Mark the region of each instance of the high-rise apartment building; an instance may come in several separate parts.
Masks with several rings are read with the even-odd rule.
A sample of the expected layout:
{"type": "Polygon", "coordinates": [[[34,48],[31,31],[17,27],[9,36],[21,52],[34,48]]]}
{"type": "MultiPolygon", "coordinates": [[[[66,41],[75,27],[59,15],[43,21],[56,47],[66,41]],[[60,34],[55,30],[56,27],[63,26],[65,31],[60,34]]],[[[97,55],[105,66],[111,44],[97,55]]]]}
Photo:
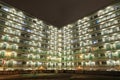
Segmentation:
{"type": "Polygon", "coordinates": [[[0,70],[14,70],[18,69],[27,70],[42,70],[40,69],[47,70],[96,70],[120,70],[120,3],[117,3],[109,6],[81,19],[80,19],[74,23],[66,25],[59,29],[52,25],[47,24],[41,20],[40,20],[29,15],[22,11],[8,5],[2,2],[0,2],[0,70]]]}

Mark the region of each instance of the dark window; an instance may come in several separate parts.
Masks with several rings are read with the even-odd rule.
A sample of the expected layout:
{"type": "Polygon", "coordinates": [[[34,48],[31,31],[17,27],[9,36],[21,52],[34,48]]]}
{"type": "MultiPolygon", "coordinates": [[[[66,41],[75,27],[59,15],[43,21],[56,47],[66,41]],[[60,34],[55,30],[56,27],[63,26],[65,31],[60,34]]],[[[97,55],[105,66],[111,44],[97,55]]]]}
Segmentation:
{"type": "Polygon", "coordinates": [[[23,60],[22,65],[25,65],[26,63],[26,61],[24,61],[23,60]]]}
{"type": "Polygon", "coordinates": [[[99,49],[102,49],[103,47],[104,46],[99,46],[99,49]]]}
{"type": "Polygon", "coordinates": [[[95,15],[94,18],[97,18],[98,16],[99,15],[95,15]]]}
{"type": "Polygon", "coordinates": [[[102,64],[105,65],[106,63],[106,61],[102,61],[102,64]]]}
{"type": "Polygon", "coordinates": [[[102,39],[99,39],[98,42],[102,42],[102,39]]]}
{"type": "Polygon", "coordinates": [[[64,66],[64,63],[62,63],[62,66],[64,66]]]}
{"type": "Polygon", "coordinates": [[[100,32],[96,34],[99,36],[102,34],[100,32]]]}
{"type": "Polygon", "coordinates": [[[92,37],[95,37],[95,34],[92,34],[92,37]]]}
{"type": "Polygon", "coordinates": [[[33,19],[33,23],[36,23],[35,19],[34,21],[33,19]]]}

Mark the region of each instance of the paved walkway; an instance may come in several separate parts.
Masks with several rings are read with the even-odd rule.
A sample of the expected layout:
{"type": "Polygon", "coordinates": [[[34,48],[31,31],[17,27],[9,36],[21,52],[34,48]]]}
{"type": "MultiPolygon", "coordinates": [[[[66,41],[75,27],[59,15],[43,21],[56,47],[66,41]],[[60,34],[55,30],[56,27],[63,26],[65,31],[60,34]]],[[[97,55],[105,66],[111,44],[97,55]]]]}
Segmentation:
{"type": "Polygon", "coordinates": [[[16,75],[0,75],[0,80],[107,80],[105,79],[114,80],[120,80],[120,76],[115,77],[113,76],[108,76],[94,75],[88,75],[74,74],[51,74],[53,73],[49,74],[43,73],[41,74],[30,74],[16,75]]]}

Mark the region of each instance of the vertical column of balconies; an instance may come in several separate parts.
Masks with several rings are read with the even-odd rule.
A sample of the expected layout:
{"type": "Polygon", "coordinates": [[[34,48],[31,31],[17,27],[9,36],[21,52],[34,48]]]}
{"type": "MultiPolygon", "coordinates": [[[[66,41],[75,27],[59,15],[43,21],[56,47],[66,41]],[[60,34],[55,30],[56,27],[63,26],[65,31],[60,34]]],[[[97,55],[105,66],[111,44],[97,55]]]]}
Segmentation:
{"type": "Polygon", "coordinates": [[[85,17],[82,19],[77,21],[77,24],[79,36],[78,35],[79,41],[79,46],[80,46],[78,50],[76,51],[75,58],[76,60],[75,61],[76,67],[75,65],[76,69],[84,69],[82,70],[87,69],[91,68],[90,67],[90,66],[94,66],[95,64],[94,60],[93,62],[94,54],[92,52],[92,46],[91,48],[92,43],[91,38],[91,32],[90,34],[91,30],[90,28],[89,28],[91,24],[90,23],[90,18],[89,17],[85,17]]]}
{"type": "Polygon", "coordinates": [[[70,70],[74,69],[74,60],[73,62],[74,58],[72,55],[73,54],[72,47],[73,49],[71,42],[72,36],[73,38],[72,33],[72,29],[71,31],[72,25],[66,25],[68,26],[64,26],[62,29],[63,37],[62,41],[63,43],[63,50],[61,56],[62,54],[61,59],[61,68],[65,70],[70,70]]]}
{"type": "Polygon", "coordinates": [[[61,67],[62,62],[61,61],[63,46],[63,41],[62,43],[63,39],[63,34],[61,29],[59,30],[58,31],[58,36],[57,43],[58,41],[57,47],[58,47],[57,51],[58,61],[59,61],[58,64],[58,70],[59,70],[63,69],[61,67]]]}
{"type": "Polygon", "coordinates": [[[70,35],[72,35],[71,38],[71,54],[70,54],[72,57],[72,66],[75,66],[71,69],[75,69],[76,62],[75,64],[74,60],[75,62],[75,54],[73,53],[76,53],[79,49],[79,45],[80,47],[79,42],[79,36],[78,38],[79,34],[79,31],[77,25],[76,27],[76,23],[72,23],[74,24],[71,24],[70,33],[71,31],[70,35]]]}
{"type": "Polygon", "coordinates": [[[46,64],[47,68],[47,70],[51,70],[52,68],[51,69],[52,63],[51,58],[51,54],[54,54],[52,53],[54,49],[53,42],[54,38],[53,40],[53,33],[52,29],[53,31],[53,26],[49,26],[49,36],[48,34],[49,38],[49,42],[48,40],[49,48],[48,55],[46,64]]]}
{"type": "Polygon", "coordinates": [[[43,33],[43,26],[44,26],[43,22],[36,19],[32,19],[32,24],[30,25],[31,27],[31,33],[28,46],[29,46],[28,54],[25,54],[26,58],[27,56],[28,61],[26,62],[26,66],[30,68],[28,69],[39,69],[37,70],[41,69],[45,69],[45,64],[44,63],[46,58],[46,54],[44,50],[43,51],[41,45],[42,47],[42,43],[44,43],[43,40],[43,36],[44,38],[42,31],[43,33]]]}
{"type": "Polygon", "coordinates": [[[43,27],[42,34],[43,34],[42,41],[41,48],[43,51],[44,55],[42,56],[41,57],[46,60],[45,61],[43,64],[45,67],[46,68],[47,68],[46,65],[47,67],[46,63],[47,59],[48,54],[47,56],[49,48],[49,42],[48,44],[49,39],[49,35],[50,33],[48,25],[44,24],[41,26],[43,27]]]}
{"type": "Polygon", "coordinates": [[[48,61],[47,64],[49,70],[56,70],[60,69],[60,65],[59,67],[60,63],[60,57],[58,51],[58,29],[53,27],[54,26],[49,26],[50,30],[50,35],[49,39],[50,37],[49,42],[49,48],[50,48],[49,52],[49,56],[47,58],[48,61]]]}

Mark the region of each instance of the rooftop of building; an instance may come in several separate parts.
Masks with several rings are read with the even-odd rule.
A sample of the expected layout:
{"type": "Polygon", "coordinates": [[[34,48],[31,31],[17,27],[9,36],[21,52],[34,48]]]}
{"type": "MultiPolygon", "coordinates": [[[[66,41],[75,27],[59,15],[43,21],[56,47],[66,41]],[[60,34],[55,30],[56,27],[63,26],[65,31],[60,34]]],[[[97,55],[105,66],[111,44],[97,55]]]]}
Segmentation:
{"type": "Polygon", "coordinates": [[[38,18],[48,23],[58,27],[58,28],[62,28],[61,27],[74,22],[81,18],[94,12],[111,4],[116,1],[118,0],[49,0],[51,1],[47,0],[16,0],[18,1],[12,0],[0,0],[11,5],[25,12],[29,13],[29,14],[38,18]]]}

